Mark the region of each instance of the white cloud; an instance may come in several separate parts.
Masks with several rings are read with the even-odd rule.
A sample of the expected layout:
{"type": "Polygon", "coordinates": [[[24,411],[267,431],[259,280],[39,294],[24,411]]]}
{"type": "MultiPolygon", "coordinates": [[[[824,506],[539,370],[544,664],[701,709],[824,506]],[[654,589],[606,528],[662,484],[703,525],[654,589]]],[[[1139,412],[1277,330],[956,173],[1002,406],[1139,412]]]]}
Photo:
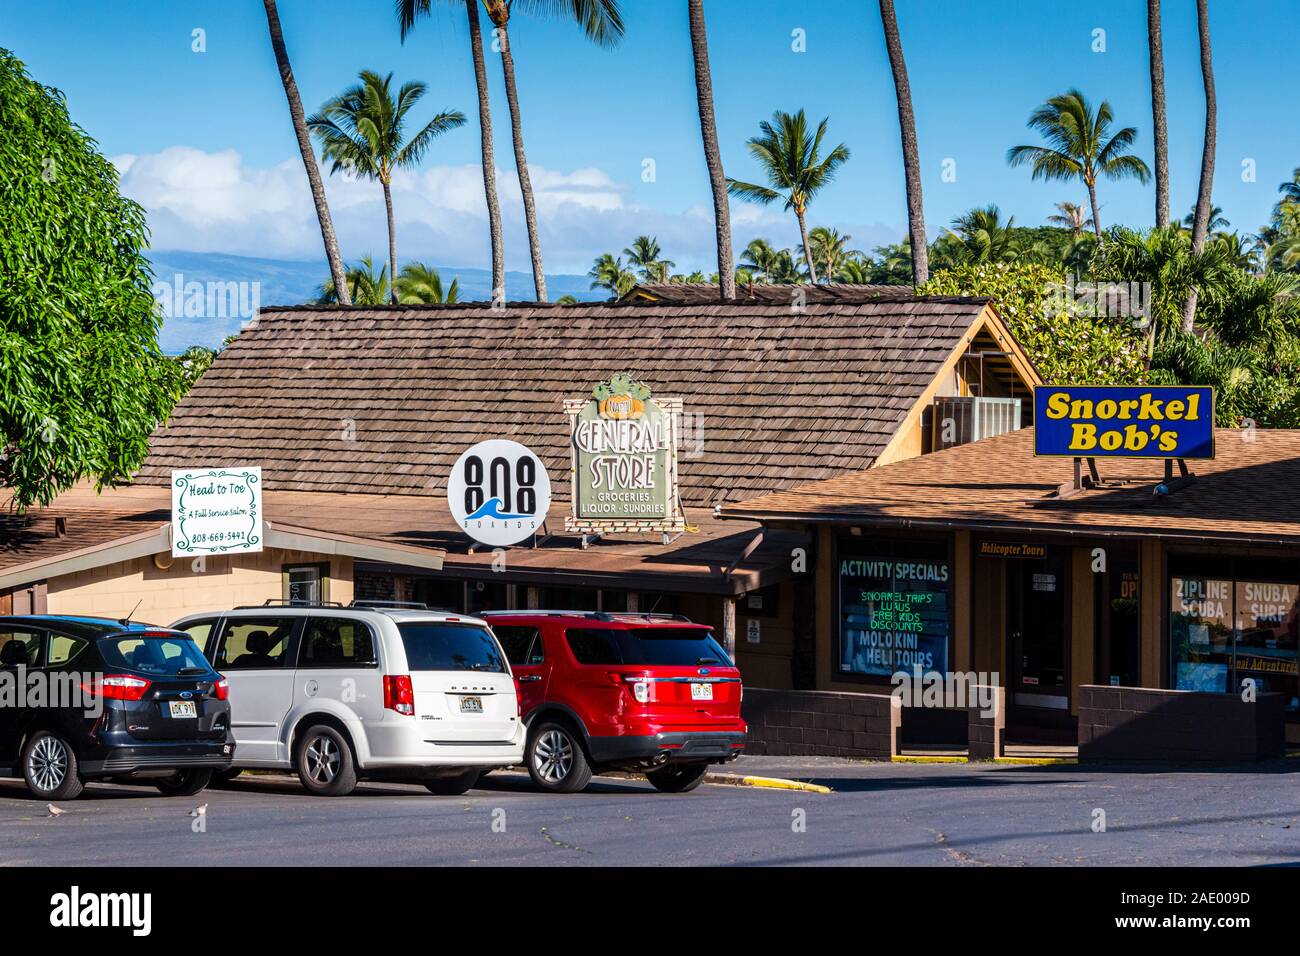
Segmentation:
{"type": "MultiPolygon", "coordinates": [[[[321,258],[319,229],[301,161],[295,157],[269,168],[249,167],[235,149],[211,153],[176,145],[156,153],[115,157],[125,193],[147,208],[154,248],[280,258],[321,258]]],[[[568,172],[530,166],[548,272],[585,272],[596,254],[620,250],[640,233],[654,234],[680,268],[707,267],[715,256],[711,203],[699,203],[679,212],[667,212],[629,202],[630,189],[597,167],[579,167],[568,172]]],[[[424,259],[440,265],[488,267],[490,255],[481,167],[441,165],[395,175],[393,193],[400,257],[424,259]]],[[[387,245],[383,198],[379,184],[321,172],[345,260],[368,254],[383,258],[387,245]]],[[[528,270],[529,262],[519,186],[511,168],[496,175],[502,205],[508,269],[528,270]]],[[[793,218],[779,209],[733,203],[733,232],[739,246],[760,232],[781,245],[798,242],[793,218]]],[[[876,224],[864,228],[867,236],[902,232],[876,224]]]]}

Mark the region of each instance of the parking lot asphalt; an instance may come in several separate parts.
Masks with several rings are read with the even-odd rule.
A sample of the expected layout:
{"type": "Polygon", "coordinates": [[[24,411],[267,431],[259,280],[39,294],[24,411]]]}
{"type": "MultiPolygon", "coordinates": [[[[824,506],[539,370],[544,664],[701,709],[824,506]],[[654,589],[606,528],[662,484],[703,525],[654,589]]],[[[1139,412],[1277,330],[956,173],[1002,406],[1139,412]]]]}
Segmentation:
{"type": "Polygon", "coordinates": [[[346,798],[314,798],[303,793],[292,776],[248,774],[193,798],[164,798],[151,788],[96,784],[52,817],[43,803],[28,798],[20,780],[0,780],[0,865],[104,866],[129,864],[334,866],[339,865],[934,865],[1280,865],[1300,863],[1300,760],[1292,759],[1242,768],[1102,767],[871,763],[819,758],[742,757],[726,771],[814,781],[833,788],[831,794],[706,784],[688,795],[659,794],[642,779],[601,777],[582,795],[536,793],[524,772],[495,771],[463,797],[439,797],[416,786],[365,783],[346,798]],[[190,812],[206,804],[200,827],[190,812]]]}

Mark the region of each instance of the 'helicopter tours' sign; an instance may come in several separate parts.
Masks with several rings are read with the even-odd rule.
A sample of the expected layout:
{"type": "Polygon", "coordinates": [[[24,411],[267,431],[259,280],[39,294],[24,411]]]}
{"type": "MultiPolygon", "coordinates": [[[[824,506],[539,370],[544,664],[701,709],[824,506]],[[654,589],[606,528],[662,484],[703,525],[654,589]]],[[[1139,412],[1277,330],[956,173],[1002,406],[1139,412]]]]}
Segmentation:
{"type": "Polygon", "coordinates": [[[650,387],[626,373],[619,373],[593,387],[590,398],[564,401],[570,421],[572,456],[572,512],[566,519],[566,530],[596,533],[643,532],[681,533],[685,525],[677,492],[677,434],[682,406],[681,399],[652,399],[650,387]]]}

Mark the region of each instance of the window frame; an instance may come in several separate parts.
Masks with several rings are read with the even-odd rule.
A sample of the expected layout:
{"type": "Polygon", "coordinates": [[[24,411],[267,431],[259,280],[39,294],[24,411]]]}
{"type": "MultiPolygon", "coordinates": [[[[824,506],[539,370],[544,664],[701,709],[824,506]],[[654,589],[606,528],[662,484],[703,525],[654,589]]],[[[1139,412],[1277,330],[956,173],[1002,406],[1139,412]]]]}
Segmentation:
{"type": "Polygon", "coordinates": [[[298,633],[295,669],[302,670],[376,670],[380,668],[380,637],[375,628],[368,622],[359,618],[327,615],[308,615],[304,619],[298,633]],[[308,630],[313,623],[319,621],[338,621],[364,627],[371,637],[372,661],[363,663],[345,661],[320,663],[306,662],[305,657],[308,641],[308,630]]]}
{"type": "Polygon", "coordinates": [[[279,615],[270,613],[263,615],[236,616],[232,615],[224,616],[220,619],[220,632],[214,646],[214,653],[209,659],[213,666],[224,674],[228,669],[232,672],[265,672],[269,673],[292,672],[297,668],[297,659],[306,617],[279,615]],[[223,663],[218,660],[225,652],[230,628],[242,622],[286,617],[293,621],[294,627],[286,641],[285,657],[287,664],[275,667],[232,667],[230,662],[223,663]]]}
{"type": "Polygon", "coordinates": [[[322,562],[291,562],[282,564],[281,568],[282,582],[282,598],[289,607],[309,607],[316,603],[323,604],[330,600],[330,590],[329,585],[331,564],[327,561],[322,562]],[[290,597],[291,577],[293,571],[312,570],[316,572],[319,588],[318,602],[293,602],[290,597]]]}

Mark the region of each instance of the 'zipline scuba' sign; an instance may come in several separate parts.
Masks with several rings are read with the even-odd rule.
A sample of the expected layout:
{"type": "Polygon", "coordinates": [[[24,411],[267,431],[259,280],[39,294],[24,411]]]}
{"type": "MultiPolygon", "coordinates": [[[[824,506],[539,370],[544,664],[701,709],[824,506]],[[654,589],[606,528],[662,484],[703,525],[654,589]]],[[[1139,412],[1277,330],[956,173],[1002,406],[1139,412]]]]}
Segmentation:
{"type": "Polygon", "coordinates": [[[1214,457],[1214,392],[1211,386],[1039,386],[1035,388],[1035,454],[1039,456],[1210,459],[1214,457]]]}

